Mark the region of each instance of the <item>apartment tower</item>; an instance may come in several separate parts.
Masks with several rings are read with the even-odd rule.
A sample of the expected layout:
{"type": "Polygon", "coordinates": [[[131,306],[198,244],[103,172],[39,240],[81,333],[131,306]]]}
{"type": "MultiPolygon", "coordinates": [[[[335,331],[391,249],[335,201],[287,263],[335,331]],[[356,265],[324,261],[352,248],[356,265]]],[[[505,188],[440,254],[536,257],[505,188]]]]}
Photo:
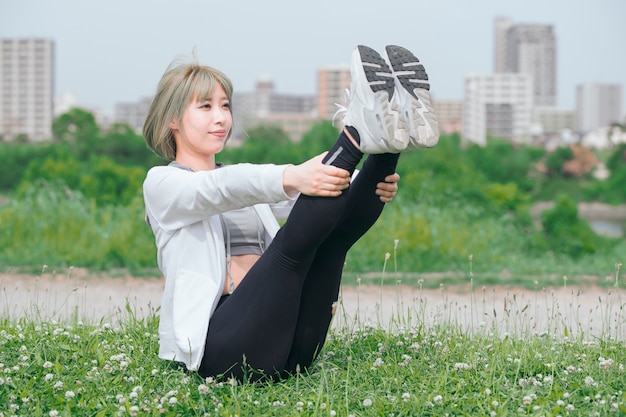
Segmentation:
{"type": "Polygon", "coordinates": [[[51,126],[53,119],[54,81],[54,43],[51,39],[31,38],[22,39],[1,39],[0,62],[0,135],[3,140],[13,140],[17,138],[22,138],[31,141],[38,141],[51,139],[51,126]]]}
{"type": "Polygon", "coordinates": [[[552,25],[530,24],[513,24],[511,20],[505,17],[497,17],[495,21],[494,34],[494,67],[496,73],[522,73],[531,74],[533,81],[533,95],[534,105],[540,107],[546,106],[551,107],[556,105],[556,76],[557,62],[556,39],[552,25]]]}

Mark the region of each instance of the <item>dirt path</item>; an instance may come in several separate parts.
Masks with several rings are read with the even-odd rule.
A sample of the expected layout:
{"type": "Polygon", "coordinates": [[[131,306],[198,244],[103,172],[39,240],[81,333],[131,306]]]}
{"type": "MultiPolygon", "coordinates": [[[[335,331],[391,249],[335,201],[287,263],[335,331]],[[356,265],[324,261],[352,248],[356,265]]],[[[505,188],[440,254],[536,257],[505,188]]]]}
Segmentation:
{"type": "MultiPolygon", "coordinates": [[[[388,328],[399,327],[406,328],[420,324],[437,325],[453,324],[466,329],[522,334],[547,332],[573,335],[583,332],[587,335],[610,335],[626,340],[626,291],[594,287],[553,288],[536,291],[506,287],[482,287],[475,289],[473,295],[467,286],[459,286],[430,290],[422,290],[407,286],[386,286],[361,285],[357,287],[343,286],[333,324],[337,328],[345,327],[380,326],[388,328]]],[[[21,318],[66,321],[74,317],[85,322],[116,322],[128,317],[127,305],[140,319],[157,309],[160,303],[163,286],[163,279],[147,278],[90,276],[83,271],[74,271],[68,274],[44,274],[40,276],[20,274],[0,274],[0,317],[16,320],[21,318]]]]}

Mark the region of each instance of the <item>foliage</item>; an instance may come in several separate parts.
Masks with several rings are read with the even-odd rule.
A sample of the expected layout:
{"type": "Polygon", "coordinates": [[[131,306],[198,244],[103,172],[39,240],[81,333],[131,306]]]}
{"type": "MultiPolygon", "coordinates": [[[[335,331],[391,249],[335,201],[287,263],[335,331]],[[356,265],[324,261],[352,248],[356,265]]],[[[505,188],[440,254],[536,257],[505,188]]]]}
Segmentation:
{"type": "Polygon", "coordinates": [[[165,161],[149,150],[142,136],[137,134],[126,124],[116,123],[109,127],[98,141],[93,144],[92,154],[106,156],[118,163],[127,166],[136,166],[146,168],[157,165],[162,165],[165,161]]]}
{"type": "Polygon", "coordinates": [[[586,254],[592,254],[601,249],[608,248],[612,239],[603,238],[595,234],[587,222],[578,217],[578,210],[576,202],[572,198],[562,193],[556,200],[554,208],[543,212],[541,216],[543,228],[543,241],[548,249],[557,252],[566,254],[574,258],[578,258],[586,254]]]}
{"type": "Polygon", "coordinates": [[[550,176],[555,176],[561,175],[563,166],[567,161],[571,160],[575,157],[571,148],[567,146],[561,146],[554,150],[554,151],[547,155],[546,160],[546,167],[550,176]]]}
{"type": "MultiPolygon", "coordinates": [[[[597,238],[586,226],[556,227],[548,233],[537,228],[529,212],[530,202],[553,199],[558,193],[565,192],[576,201],[596,200],[616,204],[626,202],[626,170],[624,160],[625,145],[604,156],[613,175],[603,183],[592,178],[577,179],[543,176],[535,168],[536,161],[545,156],[543,150],[491,139],[485,147],[461,147],[459,135],[442,136],[437,147],[401,154],[397,170],[401,176],[399,193],[373,228],[349,253],[346,266],[350,272],[379,271],[386,252],[392,252],[395,240],[399,241],[395,268],[399,271],[457,271],[464,268],[464,260],[470,251],[494,272],[508,269],[555,272],[566,268],[597,276],[600,266],[621,260],[626,240],[610,241],[597,238]]],[[[0,256],[3,265],[38,267],[43,263],[73,264],[90,268],[97,268],[112,264],[128,267],[139,264],[155,267],[154,242],[143,221],[141,198],[141,184],[149,166],[165,163],[147,149],[142,138],[125,125],[118,124],[102,130],[94,124],[93,117],[78,108],[57,118],[55,131],[59,142],[44,144],[0,144],[0,189],[8,193],[9,204],[0,207],[5,246],[16,235],[18,244],[0,256]],[[111,221],[119,222],[130,235],[138,238],[131,251],[127,242],[120,243],[116,254],[94,236],[101,236],[98,216],[112,212],[111,221]],[[71,214],[64,217],[34,203],[33,194],[38,192],[71,214]],[[78,239],[76,232],[51,234],[42,232],[60,227],[79,228],[90,238],[78,239]],[[27,228],[23,213],[31,213],[37,220],[27,228]],[[82,246],[69,255],[71,245],[77,242],[82,246]],[[64,222],[71,223],[73,216],[77,219],[72,225],[60,226],[64,222]],[[86,220],[76,213],[88,213],[86,220]],[[11,215],[23,220],[9,221],[11,215]],[[77,255],[81,250],[90,254],[77,255]]],[[[227,147],[217,158],[228,164],[242,162],[299,163],[328,149],[336,139],[337,130],[329,121],[319,121],[296,143],[290,142],[284,133],[273,127],[261,127],[249,130],[250,139],[239,147],[227,147]]]]}
{"type": "MultiPolygon", "coordinates": [[[[115,324],[104,318],[98,323],[84,323],[79,316],[70,321],[42,320],[34,307],[34,317],[28,320],[0,322],[0,414],[39,417],[87,415],[98,416],[125,415],[168,416],[207,415],[320,416],[447,415],[623,415],[626,411],[626,395],[623,391],[626,354],[622,341],[604,334],[599,337],[567,337],[569,332],[519,335],[514,331],[500,332],[489,327],[466,332],[459,323],[467,320],[454,302],[447,302],[440,318],[433,325],[418,313],[399,317],[388,329],[358,323],[352,328],[331,331],[319,357],[307,371],[273,383],[252,383],[202,378],[178,365],[158,358],[158,318],[154,310],[140,319],[129,304],[115,324]]],[[[513,305],[509,309],[510,330],[530,325],[513,305]]],[[[549,312],[560,299],[545,300],[549,312]]],[[[562,322],[555,312],[548,319],[562,322]]],[[[621,311],[616,321],[624,318],[621,311]]]]}
{"type": "Polygon", "coordinates": [[[20,198],[10,200],[8,204],[0,208],[0,223],[3,227],[0,231],[0,264],[6,266],[32,266],[45,264],[57,266],[84,266],[100,269],[119,267],[133,268],[154,266],[156,255],[152,233],[144,220],[145,210],[140,195],[136,197],[125,206],[112,205],[98,206],[93,201],[89,201],[79,192],[70,189],[61,181],[50,181],[38,180],[23,190],[20,198]]]}
{"type": "Polygon", "coordinates": [[[126,206],[134,199],[141,196],[142,183],[146,173],[141,167],[127,167],[117,164],[108,157],[91,155],[88,160],[81,163],[70,154],[66,154],[55,158],[47,158],[42,161],[33,161],[27,168],[17,193],[18,197],[35,182],[40,179],[63,181],[71,189],[79,192],[88,198],[92,199],[98,204],[113,204],[126,206]]]}
{"type": "Polygon", "coordinates": [[[93,145],[99,140],[99,128],[92,113],[88,111],[78,108],[74,108],[54,119],[52,125],[52,133],[53,137],[56,141],[68,143],[72,147],[74,154],[81,158],[87,157],[93,149],[93,145]]]}
{"type": "Polygon", "coordinates": [[[6,143],[0,142],[0,192],[9,192],[15,190],[22,179],[26,168],[31,162],[35,163],[49,157],[55,156],[61,153],[60,146],[47,143],[26,144],[11,142],[13,143],[6,143]]]}
{"type": "Polygon", "coordinates": [[[532,170],[532,164],[535,163],[544,155],[545,151],[538,149],[516,145],[509,141],[498,139],[490,139],[487,146],[470,145],[466,150],[466,154],[471,164],[487,178],[491,181],[499,183],[513,183],[525,191],[527,191],[532,188],[532,182],[528,175],[532,170]]]}

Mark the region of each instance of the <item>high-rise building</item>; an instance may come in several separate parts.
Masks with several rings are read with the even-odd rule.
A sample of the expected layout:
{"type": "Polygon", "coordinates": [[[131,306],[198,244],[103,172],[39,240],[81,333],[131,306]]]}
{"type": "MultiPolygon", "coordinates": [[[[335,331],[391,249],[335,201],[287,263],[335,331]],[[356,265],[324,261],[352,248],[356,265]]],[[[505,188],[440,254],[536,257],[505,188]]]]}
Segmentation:
{"type": "Polygon", "coordinates": [[[52,40],[39,38],[26,38],[22,39],[1,39],[0,62],[0,134],[4,140],[11,140],[21,137],[31,141],[47,140],[51,138],[51,126],[53,119],[54,81],[54,44],[52,40]]]}
{"type": "Polygon", "coordinates": [[[338,110],[337,104],[342,105],[346,105],[345,94],[345,90],[350,88],[351,79],[350,68],[347,66],[328,66],[318,70],[318,95],[317,104],[319,117],[330,121],[338,110]]]}
{"type": "Polygon", "coordinates": [[[520,143],[525,143],[529,141],[533,107],[532,76],[528,74],[499,73],[490,75],[468,75],[465,79],[465,86],[463,112],[463,127],[462,136],[463,142],[471,142],[481,145],[486,145],[488,136],[508,139],[520,143]]]}
{"type": "Polygon", "coordinates": [[[532,75],[534,102],[536,106],[556,106],[556,89],[557,52],[556,39],[552,25],[530,24],[514,24],[507,18],[498,16],[495,20],[494,36],[495,58],[494,62],[496,73],[526,73],[532,75]]]}
{"type": "Polygon", "coordinates": [[[623,123],[623,111],[622,107],[623,99],[622,85],[616,84],[588,83],[577,86],[576,103],[576,109],[579,131],[584,134],[598,128],[608,127],[613,123],[623,123]]]}

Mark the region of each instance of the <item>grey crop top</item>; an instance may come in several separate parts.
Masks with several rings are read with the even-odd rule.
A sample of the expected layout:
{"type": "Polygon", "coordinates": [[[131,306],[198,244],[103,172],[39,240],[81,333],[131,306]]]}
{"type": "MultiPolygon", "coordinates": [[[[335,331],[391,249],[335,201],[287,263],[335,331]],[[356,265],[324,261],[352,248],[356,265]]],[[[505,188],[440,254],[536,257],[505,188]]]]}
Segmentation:
{"type": "Polygon", "coordinates": [[[265,243],[264,239],[265,233],[265,229],[258,215],[252,206],[240,209],[232,210],[221,214],[227,249],[230,247],[230,255],[235,256],[239,255],[252,254],[261,255],[265,248],[265,243]]]}

